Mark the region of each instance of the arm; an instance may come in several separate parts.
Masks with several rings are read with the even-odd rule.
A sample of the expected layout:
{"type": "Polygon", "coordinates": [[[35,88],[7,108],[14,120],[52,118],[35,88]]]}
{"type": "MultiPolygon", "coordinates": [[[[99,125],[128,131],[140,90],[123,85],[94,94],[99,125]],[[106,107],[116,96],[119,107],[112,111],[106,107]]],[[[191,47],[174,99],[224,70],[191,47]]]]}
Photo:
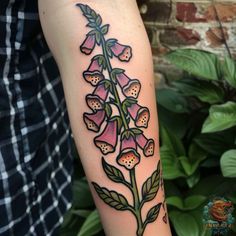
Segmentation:
{"type": "Polygon", "coordinates": [[[136,4],[134,0],[119,0],[110,1],[106,0],[94,1],[50,0],[52,1],[40,0],[39,7],[41,23],[49,46],[53,53],[59,67],[63,83],[72,129],[81,160],[107,235],[145,235],[152,236],[157,235],[170,236],[169,223],[165,219],[166,210],[159,158],[158,133],[157,113],[155,99],[152,62],[150,47],[136,4]]]}

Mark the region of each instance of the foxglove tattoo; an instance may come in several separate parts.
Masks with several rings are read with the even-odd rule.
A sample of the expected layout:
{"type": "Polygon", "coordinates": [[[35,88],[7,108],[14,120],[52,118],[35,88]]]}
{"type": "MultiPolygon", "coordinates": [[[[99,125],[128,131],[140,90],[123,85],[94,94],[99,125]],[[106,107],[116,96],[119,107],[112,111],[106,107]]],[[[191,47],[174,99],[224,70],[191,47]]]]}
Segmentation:
{"type": "Polygon", "coordinates": [[[125,185],[131,191],[133,198],[133,204],[129,203],[125,196],[115,191],[102,187],[98,183],[92,182],[92,183],[98,195],[106,204],[115,209],[121,211],[130,211],[136,219],[137,223],[136,236],[142,236],[147,225],[155,221],[158,217],[161,206],[165,207],[161,202],[150,208],[144,220],[142,217],[142,208],[145,203],[154,199],[158,193],[161,182],[160,165],[159,161],[156,169],[149,178],[145,181],[141,187],[141,197],[140,197],[135,174],[135,169],[137,165],[142,165],[140,151],[147,157],[153,156],[155,145],[154,140],[145,136],[144,131],[148,126],[150,116],[150,112],[148,108],[139,104],[138,99],[141,88],[141,84],[139,80],[130,78],[122,68],[113,68],[111,62],[112,59],[128,63],[132,57],[132,48],[119,42],[118,40],[113,38],[109,39],[105,37],[109,30],[110,24],[103,25],[101,16],[87,5],[80,4],[76,4],[80,9],[88,21],[87,27],[91,28],[80,47],[80,51],[89,56],[93,51],[95,47],[101,47],[102,53],[92,58],[87,70],[83,72],[83,79],[90,84],[93,91],[85,97],[85,101],[92,112],[85,112],[83,115],[84,122],[88,130],[98,133],[94,138],[94,144],[104,156],[110,155],[115,152],[119,142],[119,154],[115,157],[118,168],[108,163],[104,157],[101,157],[102,167],[108,178],[114,182],[125,185]],[[125,180],[124,171],[129,171],[129,180],[125,180]],[[118,111],[118,115],[113,112],[115,106],[118,111]]]}

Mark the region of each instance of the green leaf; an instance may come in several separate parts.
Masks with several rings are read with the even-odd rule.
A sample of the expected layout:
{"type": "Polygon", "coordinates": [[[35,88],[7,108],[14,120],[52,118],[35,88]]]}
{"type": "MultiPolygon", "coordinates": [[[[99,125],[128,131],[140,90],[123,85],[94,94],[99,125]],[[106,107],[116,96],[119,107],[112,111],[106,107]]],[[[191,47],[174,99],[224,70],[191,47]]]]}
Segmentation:
{"type": "Polygon", "coordinates": [[[77,210],[72,210],[72,214],[74,214],[81,217],[86,218],[89,216],[92,211],[90,210],[79,209],[77,210]]]}
{"type": "Polygon", "coordinates": [[[185,156],[181,156],[180,158],[179,156],[180,163],[181,163],[184,170],[187,175],[189,176],[193,174],[191,165],[187,157],[185,156]]]}
{"type": "Polygon", "coordinates": [[[96,24],[94,22],[90,22],[85,26],[92,28],[96,28],[96,24]]]}
{"type": "Polygon", "coordinates": [[[102,19],[100,15],[97,15],[96,21],[96,25],[99,26],[101,25],[102,21],[102,19]]]}
{"type": "Polygon", "coordinates": [[[205,121],[202,128],[202,133],[213,132],[224,130],[234,126],[236,126],[236,103],[234,102],[228,101],[227,103],[220,105],[212,105],[209,111],[209,115],[207,119],[205,121]]]}
{"type": "Polygon", "coordinates": [[[109,24],[104,25],[101,29],[101,31],[103,35],[107,34],[109,28],[109,24]]]}
{"type": "Polygon", "coordinates": [[[225,152],[222,156],[220,160],[221,170],[224,177],[236,178],[236,149],[232,149],[225,152]]]}
{"type": "Polygon", "coordinates": [[[166,147],[164,146],[162,146],[160,152],[162,162],[163,172],[163,178],[166,179],[173,179],[181,177],[186,177],[178,158],[177,158],[173,152],[166,147]]]}
{"type": "Polygon", "coordinates": [[[189,196],[184,199],[178,196],[171,196],[166,198],[167,205],[176,207],[177,208],[183,211],[187,211],[195,209],[202,205],[206,200],[207,198],[205,196],[199,195],[192,195],[190,196],[189,196]]]}
{"type": "Polygon", "coordinates": [[[120,183],[127,183],[122,172],[117,168],[107,163],[103,157],[102,159],[102,163],[103,169],[108,177],[110,179],[115,182],[120,183]]]}
{"type": "Polygon", "coordinates": [[[225,59],[224,63],[222,67],[223,67],[223,72],[224,78],[232,87],[236,88],[236,65],[235,60],[232,59],[228,57],[225,57],[225,59]]]}
{"type": "Polygon", "coordinates": [[[218,86],[212,83],[212,81],[207,81],[196,79],[191,79],[193,80],[187,79],[182,79],[177,81],[176,82],[175,80],[173,84],[186,96],[193,96],[197,97],[200,101],[205,102],[211,104],[222,102],[224,101],[224,93],[222,89],[218,86]]]}
{"type": "Polygon", "coordinates": [[[192,49],[178,49],[174,51],[167,54],[166,57],[170,62],[174,64],[181,69],[182,69],[198,77],[210,80],[218,80],[220,76],[220,73],[218,69],[219,65],[219,61],[216,55],[212,53],[204,51],[192,49]]]}
{"type": "Polygon", "coordinates": [[[143,203],[149,201],[153,200],[155,197],[158,191],[160,182],[160,160],[158,163],[157,169],[152,173],[151,177],[148,178],[144,183],[142,187],[142,201],[143,203]]]}
{"type": "Polygon", "coordinates": [[[171,89],[158,89],[156,95],[157,93],[157,102],[164,107],[169,110],[178,113],[185,113],[189,112],[188,105],[188,104],[186,100],[182,95],[175,91],[171,89]]]}
{"type": "Polygon", "coordinates": [[[194,139],[194,142],[208,153],[213,155],[220,156],[226,151],[234,148],[235,131],[233,130],[225,130],[227,131],[223,131],[215,133],[206,133],[197,135],[194,139]]]}
{"type": "Polygon", "coordinates": [[[125,139],[129,139],[130,135],[131,136],[135,138],[135,134],[130,130],[126,130],[122,132],[121,136],[121,140],[125,139]]]}
{"type": "Polygon", "coordinates": [[[157,218],[159,214],[161,206],[162,206],[162,203],[158,203],[157,205],[153,207],[148,211],[146,219],[144,223],[145,224],[151,223],[155,221],[157,218]]]}
{"type": "Polygon", "coordinates": [[[194,209],[200,206],[206,201],[207,197],[200,195],[191,195],[193,196],[189,196],[184,199],[184,208],[187,209],[194,209]]]}
{"type": "Polygon", "coordinates": [[[92,183],[96,191],[99,196],[105,203],[111,207],[116,209],[117,210],[130,210],[131,208],[131,207],[128,203],[127,199],[121,194],[120,194],[115,191],[111,191],[104,187],[101,187],[97,184],[93,182],[92,183]]]}
{"type": "Polygon", "coordinates": [[[112,110],[110,104],[106,103],[105,105],[105,109],[106,115],[107,117],[111,117],[112,113],[112,110]]]}
{"type": "MultiPolygon", "coordinates": [[[[88,32],[87,35],[95,35],[97,31],[98,30],[92,30],[88,32]]],[[[97,56],[98,56],[98,55],[97,54],[97,56]]]]}
{"type": "Polygon", "coordinates": [[[142,134],[143,132],[141,129],[137,128],[132,128],[131,131],[136,135],[142,134]]]}
{"type": "Polygon", "coordinates": [[[178,236],[199,236],[200,234],[198,224],[195,218],[190,214],[177,211],[172,211],[169,213],[170,219],[178,236]]]}
{"type": "Polygon", "coordinates": [[[102,230],[102,226],[99,215],[97,210],[94,210],[86,219],[80,230],[78,234],[78,236],[91,236],[96,234],[102,230]]]}
{"type": "Polygon", "coordinates": [[[82,179],[76,180],[74,181],[73,186],[73,196],[75,196],[73,204],[75,208],[85,208],[89,207],[94,206],[94,203],[89,186],[86,179],[84,178],[80,178],[82,179]]]}
{"type": "Polygon", "coordinates": [[[101,39],[101,33],[97,31],[95,35],[96,41],[97,44],[100,45],[101,39]]]}
{"type": "Polygon", "coordinates": [[[185,149],[180,139],[178,138],[171,132],[165,127],[164,126],[160,126],[160,131],[162,144],[167,147],[177,156],[183,156],[187,153],[185,153],[185,149]]]}

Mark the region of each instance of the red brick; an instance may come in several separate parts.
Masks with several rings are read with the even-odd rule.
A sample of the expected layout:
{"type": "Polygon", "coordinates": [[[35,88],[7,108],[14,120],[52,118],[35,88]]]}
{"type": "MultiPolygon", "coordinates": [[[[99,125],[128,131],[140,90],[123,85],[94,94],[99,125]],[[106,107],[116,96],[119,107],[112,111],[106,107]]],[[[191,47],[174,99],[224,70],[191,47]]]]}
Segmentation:
{"type": "MultiPolygon", "coordinates": [[[[168,22],[171,12],[171,7],[170,3],[158,2],[146,2],[145,5],[146,10],[145,13],[143,13],[141,12],[142,19],[145,21],[152,22],[168,22]]],[[[140,6],[140,10],[141,8],[143,6],[140,6]]]]}
{"type": "Polygon", "coordinates": [[[182,27],[178,27],[173,29],[168,29],[163,32],[165,33],[161,33],[160,36],[160,40],[163,44],[172,45],[170,46],[187,45],[193,45],[197,44],[200,40],[200,35],[195,31],[191,29],[187,29],[182,27]]]}
{"type": "Polygon", "coordinates": [[[214,20],[217,20],[215,9],[216,9],[218,15],[220,20],[223,22],[230,22],[236,19],[236,4],[225,4],[217,3],[219,4],[215,4],[215,8],[214,10],[214,5],[210,5],[207,9],[204,15],[205,15],[206,19],[210,21],[214,20]]]}
{"type": "Polygon", "coordinates": [[[176,8],[176,18],[178,21],[185,22],[205,22],[206,20],[204,16],[203,15],[201,16],[198,12],[198,10],[195,4],[193,3],[177,3],[176,8]]]}
{"type": "Polygon", "coordinates": [[[210,28],[206,33],[206,37],[207,43],[208,41],[210,45],[208,46],[214,47],[218,47],[222,45],[223,43],[224,45],[224,39],[227,40],[229,39],[228,31],[226,27],[223,28],[223,33],[221,29],[222,28],[217,27],[215,28],[210,28]]]}

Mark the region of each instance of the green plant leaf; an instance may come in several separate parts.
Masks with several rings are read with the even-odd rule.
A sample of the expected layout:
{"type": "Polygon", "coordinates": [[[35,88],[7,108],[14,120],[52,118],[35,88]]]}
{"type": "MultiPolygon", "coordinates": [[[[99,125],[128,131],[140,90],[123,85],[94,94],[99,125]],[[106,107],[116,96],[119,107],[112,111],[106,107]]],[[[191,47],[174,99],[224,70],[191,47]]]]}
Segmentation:
{"type": "Polygon", "coordinates": [[[199,50],[191,49],[178,49],[176,50],[171,52],[166,55],[166,57],[170,62],[174,64],[181,69],[182,69],[198,77],[210,80],[218,80],[220,76],[220,72],[218,68],[219,66],[219,62],[218,58],[215,54],[208,52],[199,50]]]}
{"type": "Polygon", "coordinates": [[[177,156],[184,156],[186,154],[185,149],[180,139],[178,138],[171,132],[165,127],[162,124],[160,127],[161,140],[163,145],[167,147],[177,156]]]}
{"type": "Polygon", "coordinates": [[[107,34],[109,27],[109,25],[107,24],[103,26],[102,25],[101,31],[103,35],[107,34]]]}
{"type": "Polygon", "coordinates": [[[73,186],[73,196],[75,196],[73,204],[75,208],[85,208],[89,207],[94,206],[94,203],[89,186],[86,179],[84,178],[80,178],[82,179],[76,180],[74,181],[73,186]]]}
{"type": "Polygon", "coordinates": [[[102,226],[99,215],[97,210],[94,210],[86,219],[80,230],[78,234],[78,236],[91,236],[96,234],[102,230],[102,226]]]}
{"type": "Polygon", "coordinates": [[[220,156],[226,151],[234,148],[235,130],[231,129],[229,130],[223,131],[215,133],[206,133],[197,135],[194,139],[194,142],[208,153],[213,155],[220,156]]]}
{"type": "Polygon", "coordinates": [[[172,89],[158,89],[156,95],[157,93],[157,102],[164,107],[169,110],[178,113],[189,113],[188,104],[186,100],[181,94],[177,92],[172,89]]]}
{"type": "Polygon", "coordinates": [[[144,223],[145,224],[147,224],[155,221],[157,218],[159,214],[162,203],[158,203],[157,205],[153,207],[148,211],[146,219],[144,223]]]}
{"type": "Polygon", "coordinates": [[[97,193],[102,200],[111,207],[116,209],[117,210],[130,210],[131,208],[131,207],[128,203],[127,199],[123,195],[118,193],[115,191],[111,191],[104,187],[101,187],[97,184],[93,182],[92,183],[97,193]]]}
{"type": "Polygon", "coordinates": [[[171,196],[166,198],[166,200],[167,204],[175,207],[183,211],[191,210],[195,209],[201,205],[205,202],[207,198],[205,196],[199,195],[192,195],[190,196],[189,196],[184,199],[178,196],[171,196]]]}
{"type": "Polygon", "coordinates": [[[220,105],[212,105],[209,111],[209,115],[207,119],[205,121],[202,128],[202,133],[214,132],[224,130],[234,126],[236,126],[236,103],[234,102],[228,101],[227,103],[220,105]]]}
{"type": "Polygon", "coordinates": [[[235,60],[232,59],[228,57],[225,57],[225,59],[224,63],[222,67],[223,67],[223,72],[224,78],[232,87],[236,88],[236,65],[235,60]]]}
{"type": "Polygon", "coordinates": [[[220,160],[221,170],[224,177],[227,177],[236,178],[236,149],[232,149],[225,152],[222,156],[220,160]]]}
{"type": "MultiPolygon", "coordinates": [[[[97,31],[96,32],[95,36],[96,40],[96,42],[99,46],[100,45],[101,39],[101,33],[97,31]]],[[[92,23],[91,22],[91,24],[92,24],[92,23]]]]}
{"type": "Polygon", "coordinates": [[[101,25],[102,21],[102,19],[100,15],[97,15],[96,21],[96,25],[99,26],[101,25]]]}
{"type": "Polygon", "coordinates": [[[174,81],[173,84],[186,96],[192,96],[197,97],[200,101],[205,102],[211,104],[219,103],[224,101],[224,93],[221,87],[218,86],[212,83],[212,81],[207,81],[196,79],[180,79],[182,80],[174,81]]]}
{"type": "Polygon", "coordinates": [[[200,234],[198,224],[196,220],[190,213],[186,213],[177,211],[172,211],[169,213],[170,219],[178,236],[199,236],[200,234]]]}
{"type": "Polygon", "coordinates": [[[180,158],[179,156],[180,163],[181,163],[184,170],[186,174],[187,175],[189,176],[193,174],[192,166],[191,165],[187,157],[185,156],[181,156],[180,158]]]}
{"type": "Polygon", "coordinates": [[[131,131],[136,135],[142,134],[143,132],[141,129],[137,128],[131,128],[131,131]]]}
{"type": "Polygon", "coordinates": [[[149,201],[153,200],[155,197],[158,191],[160,182],[160,162],[159,160],[157,167],[157,169],[152,173],[151,177],[148,178],[144,183],[142,187],[142,201],[143,203],[149,201]]]}
{"type": "Polygon", "coordinates": [[[106,103],[105,105],[105,109],[106,115],[107,117],[111,117],[112,113],[112,110],[110,104],[106,103]]]}
{"type": "Polygon", "coordinates": [[[107,163],[103,157],[102,160],[102,165],[105,172],[109,179],[110,179],[115,182],[120,183],[126,183],[126,181],[122,172],[117,168],[107,163]]]}
{"type": "Polygon", "coordinates": [[[162,162],[163,172],[163,178],[166,179],[173,179],[181,177],[186,177],[186,176],[179,161],[179,160],[172,151],[167,148],[168,147],[162,146],[160,152],[162,162]]]}
{"type": "Polygon", "coordinates": [[[81,217],[86,218],[89,216],[92,211],[90,210],[79,209],[77,210],[72,210],[72,214],[74,214],[81,217]]]}

